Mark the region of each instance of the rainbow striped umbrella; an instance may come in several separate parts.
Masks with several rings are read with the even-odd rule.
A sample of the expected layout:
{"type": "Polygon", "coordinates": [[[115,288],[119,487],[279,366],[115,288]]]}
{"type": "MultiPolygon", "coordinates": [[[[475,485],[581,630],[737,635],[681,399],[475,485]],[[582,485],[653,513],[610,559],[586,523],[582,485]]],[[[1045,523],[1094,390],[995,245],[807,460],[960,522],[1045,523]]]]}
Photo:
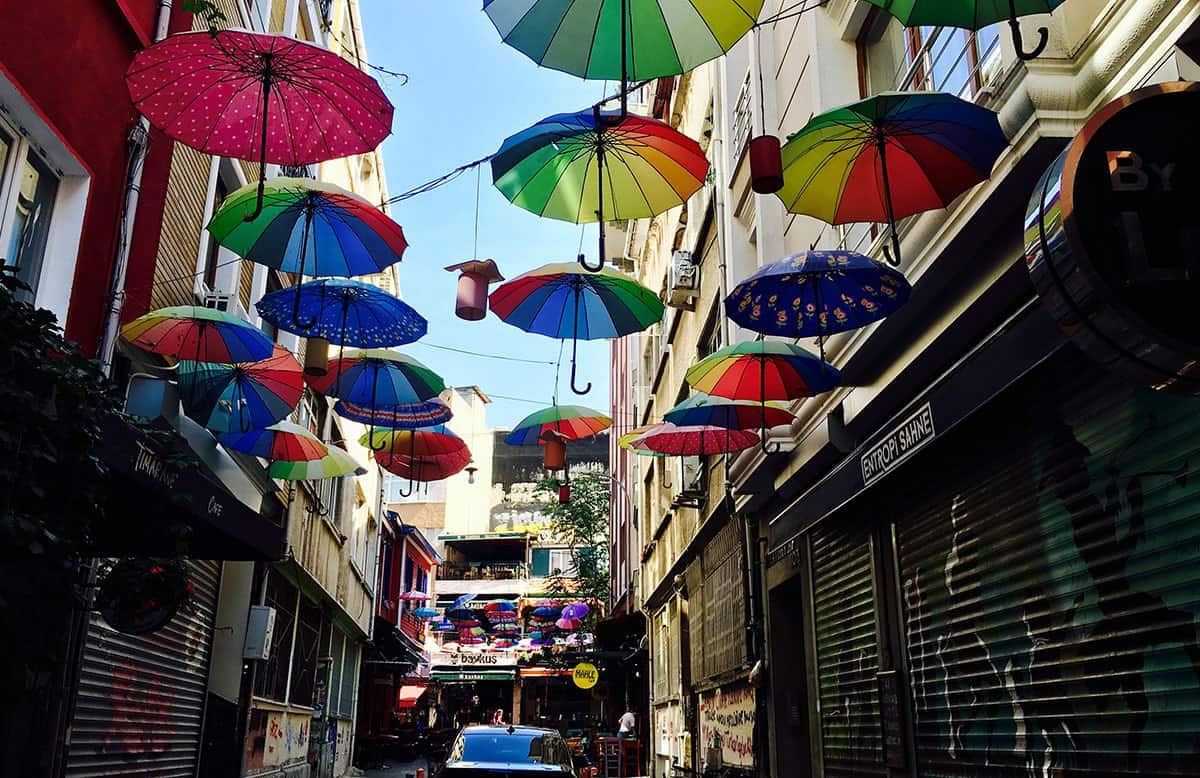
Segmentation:
{"type": "Polygon", "coordinates": [[[272,462],[269,468],[269,473],[272,477],[284,480],[320,480],[351,475],[362,475],[367,473],[367,469],[360,464],[345,450],[333,445],[327,445],[327,453],[319,458],[301,461],[289,461],[281,460],[272,462]]]}
{"type": "Polygon", "coordinates": [[[121,335],[127,342],[144,350],[175,359],[189,359],[200,362],[235,363],[255,362],[272,356],[275,344],[260,331],[248,322],[220,310],[199,306],[176,306],[154,310],[121,327],[121,335]]]}
{"type": "Polygon", "coordinates": [[[790,424],[795,417],[784,408],[769,403],[765,404],[747,400],[733,400],[701,393],[697,393],[678,404],[662,416],[666,422],[680,426],[710,426],[733,429],[748,429],[761,426],[772,427],[790,424]]]}
{"type": "Polygon", "coordinates": [[[289,421],[281,421],[267,427],[243,432],[238,431],[222,434],[218,439],[221,444],[230,449],[273,461],[304,462],[319,459],[328,453],[329,448],[307,429],[289,421]]]}
{"type": "Polygon", "coordinates": [[[995,113],[947,93],[887,92],[815,116],[783,146],[784,184],[777,194],[790,212],[810,215],[832,224],[859,222],[888,222],[894,253],[887,252],[890,263],[900,265],[900,249],[895,220],[945,206],[965,190],[986,179],[1008,142],[995,113]]]}
{"type": "MultiPolygon", "coordinates": [[[[494,184],[512,203],[541,216],[580,224],[625,219],[648,218],[682,204],[704,185],[710,164],[697,143],[659,120],[598,110],[552,116],[506,139],[491,160],[494,184]]],[[[600,263],[588,270],[598,270],[604,267],[604,229],[600,229],[600,263]]]]}
{"type": "Polygon", "coordinates": [[[591,437],[612,426],[612,419],[598,411],[583,406],[571,405],[554,405],[534,412],[522,419],[506,437],[505,442],[510,445],[540,445],[545,444],[541,437],[545,431],[554,431],[567,440],[576,440],[587,437],[591,437]]]}
{"type": "Polygon", "coordinates": [[[563,340],[570,338],[572,342],[571,387],[578,395],[590,391],[590,382],[583,390],[576,388],[576,357],[578,340],[612,339],[643,330],[662,319],[665,308],[657,295],[630,277],[611,268],[589,273],[581,272],[575,263],[553,263],[530,271],[501,285],[489,296],[490,307],[501,319],[525,331],[563,340]]]}
{"type": "Polygon", "coordinates": [[[303,392],[302,368],[292,354],[281,346],[276,346],[274,354],[268,359],[255,362],[231,364],[181,361],[178,367],[179,390],[184,409],[188,416],[216,432],[245,431],[266,426],[286,418],[297,407],[303,392]]]}
{"type": "Polygon", "coordinates": [[[485,0],[483,7],[504,41],[541,66],[590,79],[640,81],[660,77],[680,75],[724,54],[752,28],[764,4],[762,0],[485,0]]]}
{"type": "Polygon", "coordinates": [[[398,429],[411,429],[427,427],[443,424],[451,420],[453,415],[448,405],[439,398],[435,397],[425,401],[380,407],[375,410],[343,400],[338,402],[334,410],[340,416],[354,422],[375,427],[398,429]]]}

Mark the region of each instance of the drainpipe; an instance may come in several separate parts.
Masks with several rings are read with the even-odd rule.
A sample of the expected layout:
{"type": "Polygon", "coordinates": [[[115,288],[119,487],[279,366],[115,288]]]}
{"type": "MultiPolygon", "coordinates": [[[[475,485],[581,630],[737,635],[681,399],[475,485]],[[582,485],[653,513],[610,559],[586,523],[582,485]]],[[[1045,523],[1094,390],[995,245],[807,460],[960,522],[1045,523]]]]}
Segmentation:
{"type": "MultiPolygon", "coordinates": [[[[150,125],[145,116],[139,116],[138,122],[129,134],[130,159],[125,188],[118,247],[108,297],[108,303],[98,356],[101,368],[105,375],[111,375],[113,361],[121,314],[125,298],[125,288],[133,231],[139,200],[141,183],[147,154],[150,125]]],[[[153,43],[161,42],[167,35],[174,0],[160,0],[153,43]]]]}
{"type": "Polygon", "coordinates": [[[725,67],[723,60],[715,65],[717,82],[714,89],[713,134],[712,143],[717,147],[716,160],[717,173],[715,177],[714,198],[719,264],[719,304],[722,309],[720,315],[721,339],[723,345],[728,345],[733,341],[728,318],[724,312],[724,300],[727,295],[728,281],[728,251],[725,215],[725,190],[727,186],[726,156],[727,152],[722,131],[725,119],[724,112],[725,67]]]}

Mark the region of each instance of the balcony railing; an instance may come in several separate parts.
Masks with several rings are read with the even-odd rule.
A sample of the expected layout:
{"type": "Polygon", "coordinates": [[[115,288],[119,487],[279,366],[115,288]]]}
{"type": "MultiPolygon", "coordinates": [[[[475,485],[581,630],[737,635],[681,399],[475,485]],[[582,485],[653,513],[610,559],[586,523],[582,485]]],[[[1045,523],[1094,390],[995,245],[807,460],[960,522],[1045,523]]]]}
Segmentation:
{"type": "Polygon", "coordinates": [[[401,632],[419,644],[424,643],[424,623],[407,612],[401,612],[400,617],[399,628],[401,632]]]}
{"type": "Polygon", "coordinates": [[[522,562],[489,562],[467,563],[449,562],[439,565],[438,578],[445,580],[506,580],[528,578],[528,565],[522,562]]]}

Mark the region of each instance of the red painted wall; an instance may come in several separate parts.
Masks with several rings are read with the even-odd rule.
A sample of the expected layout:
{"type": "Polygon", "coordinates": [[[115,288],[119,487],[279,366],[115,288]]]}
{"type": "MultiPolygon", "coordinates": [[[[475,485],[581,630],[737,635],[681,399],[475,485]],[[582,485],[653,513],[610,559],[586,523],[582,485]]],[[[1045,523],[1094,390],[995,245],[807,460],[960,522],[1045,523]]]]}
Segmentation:
{"type": "MultiPolygon", "coordinates": [[[[0,25],[5,41],[0,50],[0,67],[89,171],[91,182],[65,332],[91,355],[97,349],[115,252],[127,160],[126,137],[138,118],[124,85],[124,73],[134,54],[150,40],[157,14],[157,0],[0,0],[0,25]]],[[[152,270],[162,203],[158,198],[158,220],[154,219],[152,197],[136,221],[140,232],[144,222],[153,235],[134,237],[144,263],[147,243],[154,243],[149,255],[152,270]]],[[[145,171],[152,176],[142,186],[165,188],[165,165],[159,164],[145,171]]],[[[190,26],[190,16],[177,9],[172,21],[184,27],[190,26]]],[[[160,135],[155,138],[157,156],[166,148],[168,164],[170,148],[160,135]]]]}

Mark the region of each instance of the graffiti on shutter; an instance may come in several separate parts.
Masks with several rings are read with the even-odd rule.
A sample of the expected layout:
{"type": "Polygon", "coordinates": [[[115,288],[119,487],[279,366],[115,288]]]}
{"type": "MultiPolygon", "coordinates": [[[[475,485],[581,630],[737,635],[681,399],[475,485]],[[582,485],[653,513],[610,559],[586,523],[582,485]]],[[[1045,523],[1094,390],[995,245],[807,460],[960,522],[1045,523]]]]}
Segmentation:
{"type": "Polygon", "coordinates": [[[188,562],[194,592],[191,604],[177,613],[163,629],[141,637],[115,632],[96,614],[89,625],[83,654],[74,715],[72,719],[66,776],[119,775],[152,775],[158,778],[191,778],[196,771],[220,568],[220,562],[188,562]]]}
{"type": "Polygon", "coordinates": [[[818,526],[812,537],[813,591],[822,747],[826,776],[881,774],[885,772],[877,681],[878,657],[872,557],[869,537],[865,533],[838,529],[835,523],[818,526]]]}
{"type": "Polygon", "coordinates": [[[1200,599],[1200,405],[1196,402],[1109,380],[1071,354],[1042,369],[1032,391],[1020,392],[978,421],[971,439],[987,444],[957,448],[934,468],[933,485],[914,497],[911,515],[898,518],[899,557],[919,776],[1026,775],[1200,775],[1200,652],[1196,624],[1200,599]]]}

